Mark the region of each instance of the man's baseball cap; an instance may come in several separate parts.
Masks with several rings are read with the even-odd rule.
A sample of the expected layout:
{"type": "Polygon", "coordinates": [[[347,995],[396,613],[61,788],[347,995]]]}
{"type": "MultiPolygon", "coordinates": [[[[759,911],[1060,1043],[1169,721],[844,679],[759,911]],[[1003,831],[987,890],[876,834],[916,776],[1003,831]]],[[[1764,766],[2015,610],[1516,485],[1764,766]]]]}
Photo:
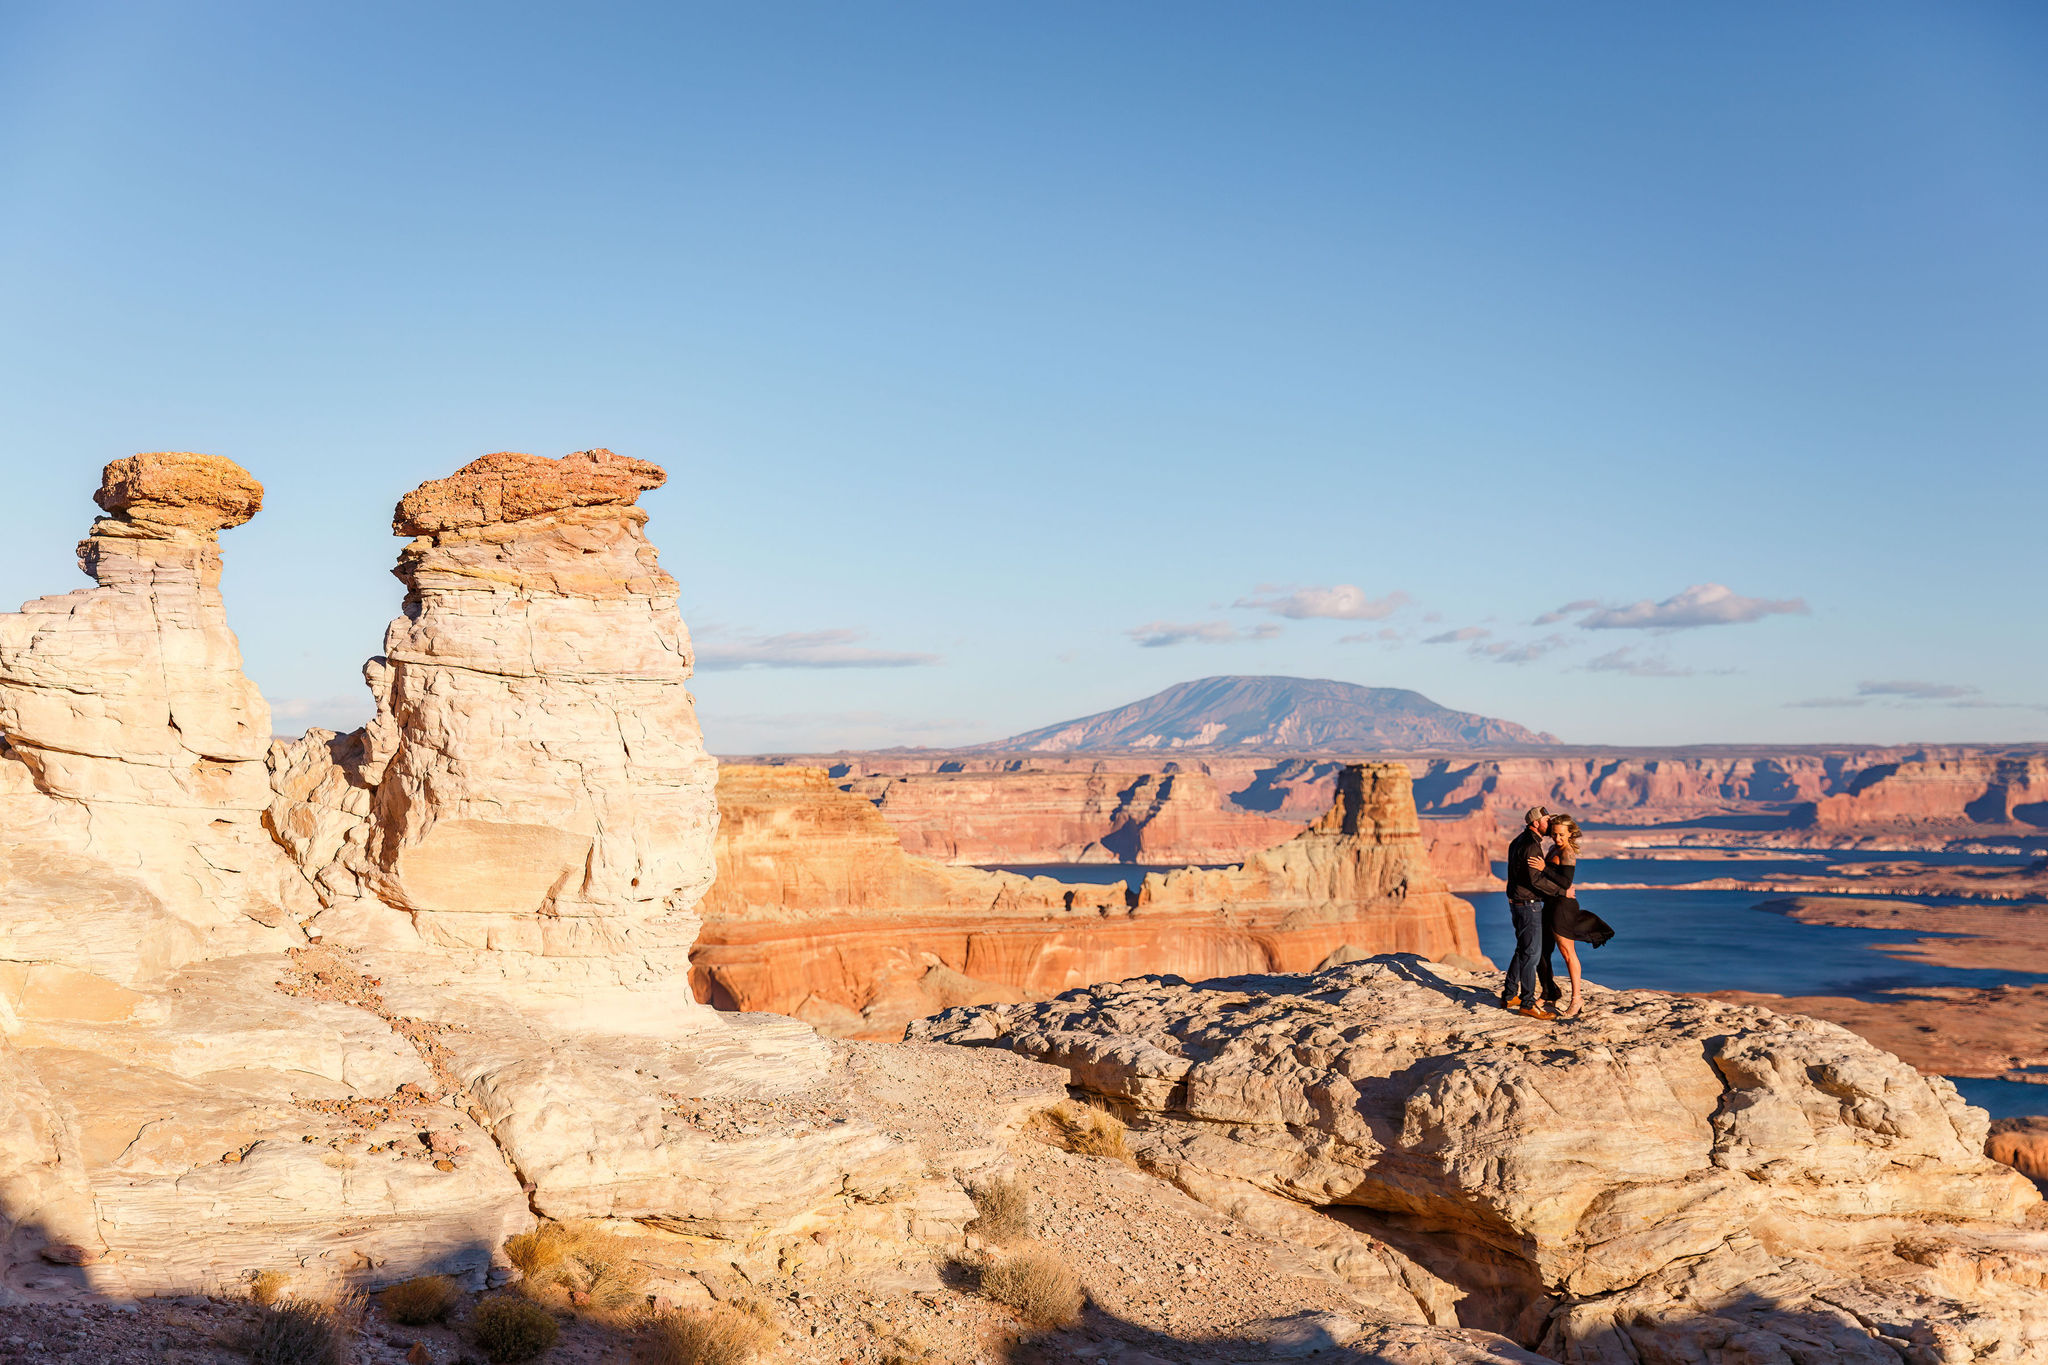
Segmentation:
{"type": "Polygon", "coordinates": [[[1525,824],[1532,824],[1539,820],[1548,818],[1550,814],[1546,807],[1540,805],[1530,808],[1525,814],[1525,824]]]}

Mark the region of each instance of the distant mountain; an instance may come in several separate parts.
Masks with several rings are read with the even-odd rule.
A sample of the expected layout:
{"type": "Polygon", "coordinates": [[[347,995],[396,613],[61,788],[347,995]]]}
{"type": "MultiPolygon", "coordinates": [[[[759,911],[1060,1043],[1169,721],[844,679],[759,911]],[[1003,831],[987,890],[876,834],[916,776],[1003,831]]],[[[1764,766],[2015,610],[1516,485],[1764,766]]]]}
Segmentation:
{"type": "Polygon", "coordinates": [[[1338,681],[1266,676],[1219,676],[1183,683],[1126,706],[975,747],[986,750],[1057,751],[1250,748],[1318,752],[1423,749],[1450,749],[1557,744],[1556,737],[1510,722],[1444,708],[1412,690],[1366,687],[1338,681]]]}

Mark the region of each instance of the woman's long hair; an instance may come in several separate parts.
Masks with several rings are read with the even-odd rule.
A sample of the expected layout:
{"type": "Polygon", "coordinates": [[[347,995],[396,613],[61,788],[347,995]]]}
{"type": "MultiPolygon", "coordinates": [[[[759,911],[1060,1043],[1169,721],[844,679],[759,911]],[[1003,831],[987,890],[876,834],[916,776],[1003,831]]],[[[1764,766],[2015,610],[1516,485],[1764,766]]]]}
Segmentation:
{"type": "Polygon", "coordinates": [[[1569,815],[1557,815],[1550,818],[1549,833],[1555,843],[1565,851],[1573,861],[1577,860],[1581,834],[1580,825],[1569,815]]]}

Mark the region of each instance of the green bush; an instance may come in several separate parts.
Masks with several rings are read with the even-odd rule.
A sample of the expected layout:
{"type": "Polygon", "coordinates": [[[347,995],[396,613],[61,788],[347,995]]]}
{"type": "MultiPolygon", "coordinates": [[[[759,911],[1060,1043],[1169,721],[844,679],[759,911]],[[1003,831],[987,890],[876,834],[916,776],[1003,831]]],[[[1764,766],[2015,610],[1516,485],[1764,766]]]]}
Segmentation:
{"type": "Polygon", "coordinates": [[[505,1295],[483,1299],[477,1304],[471,1316],[471,1330],[474,1342],[490,1361],[499,1363],[524,1361],[536,1358],[553,1346],[558,1335],[558,1325],[548,1309],[527,1299],[505,1295]]]}

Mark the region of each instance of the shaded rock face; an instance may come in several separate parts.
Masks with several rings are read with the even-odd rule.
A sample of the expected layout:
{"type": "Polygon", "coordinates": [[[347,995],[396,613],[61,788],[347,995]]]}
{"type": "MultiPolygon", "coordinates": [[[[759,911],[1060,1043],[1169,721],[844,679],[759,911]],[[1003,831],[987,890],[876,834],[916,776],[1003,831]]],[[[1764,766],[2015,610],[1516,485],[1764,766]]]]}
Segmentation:
{"type": "Polygon", "coordinates": [[[912,1038],[1003,1048],[1068,1068],[1073,1082],[1135,1121],[1140,1162],[1208,1203],[1251,1219],[1321,1217],[1314,1240],[1337,1265],[1359,1238],[1383,1239],[1461,1290],[1457,1323],[1502,1331],[1560,1361],[1776,1359],[1865,1361],[2030,1360],[2048,1334],[2048,1223],[2028,1182],[1983,1156],[1987,1121],[1940,1078],[1928,1078],[1835,1025],[1712,1001],[1592,988],[1589,1015],[1564,1031],[1494,1007],[1494,980],[1409,957],[1384,957],[1300,978],[1144,979],[1074,991],[1053,1002],[959,1008],[913,1027],[912,1038]]]}
{"type": "Polygon", "coordinates": [[[1087,983],[1163,970],[1194,976],[1243,971],[1295,971],[1384,950],[1480,959],[1471,906],[1448,893],[1430,869],[1401,765],[1353,765],[1328,813],[1294,839],[1231,868],[1152,874],[1138,890],[944,866],[906,854],[877,810],[812,768],[727,766],[720,774],[719,876],[703,905],[705,927],[691,961],[698,995],[723,1009],[783,1012],[844,1036],[896,1038],[908,1022],[952,1005],[1043,997],[1087,983]]]}

